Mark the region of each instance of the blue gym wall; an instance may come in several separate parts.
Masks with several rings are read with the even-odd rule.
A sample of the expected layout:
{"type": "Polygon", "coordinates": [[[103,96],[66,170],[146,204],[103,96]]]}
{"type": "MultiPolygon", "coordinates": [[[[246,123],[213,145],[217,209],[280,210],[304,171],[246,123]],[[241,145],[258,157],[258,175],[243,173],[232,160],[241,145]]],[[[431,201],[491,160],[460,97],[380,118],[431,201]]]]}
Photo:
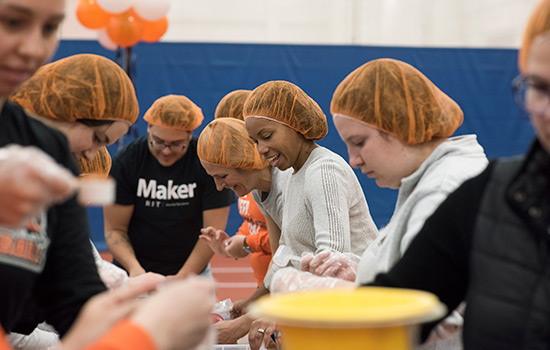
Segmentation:
{"type": "MultiPolygon", "coordinates": [[[[318,143],[340,154],[347,160],[347,152],[333,125],[329,110],[331,96],[339,82],[351,71],[369,60],[385,57],[399,59],[411,64],[420,70],[462,107],[465,117],[463,125],[457,130],[456,135],[473,133],[477,135],[489,158],[520,154],[526,150],[534,135],[526,116],[515,106],[510,87],[511,80],[517,75],[517,50],[503,49],[429,48],[285,45],[180,43],[166,43],[139,44],[132,49],[132,77],[135,84],[140,105],[140,119],[124,139],[124,144],[146,133],[146,124],[141,117],[156,98],[168,94],[184,94],[202,108],[206,119],[194,135],[199,134],[203,126],[212,120],[216,104],[227,93],[236,89],[252,89],[269,80],[287,80],[296,84],[317,101],[326,113],[329,124],[329,134],[318,143]]],[[[379,188],[357,170],[357,175],[363,187],[373,218],[380,228],[390,220],[397,191],[379,188]]],[[[94,41],[62,41],[54,60],[78,53],[97,53],[116,60],[116,53],[104,49],[94,41]]],[[[99,250],[105,249],[101,209],[89,208],[92,237],[99,250]]],[[[241,223],[236,206],[233,206],[226,231],[232,235],[241,223]]],[[[118,145],[114,145],[109,148],[112,155],[116,153],[118,145]]]]}

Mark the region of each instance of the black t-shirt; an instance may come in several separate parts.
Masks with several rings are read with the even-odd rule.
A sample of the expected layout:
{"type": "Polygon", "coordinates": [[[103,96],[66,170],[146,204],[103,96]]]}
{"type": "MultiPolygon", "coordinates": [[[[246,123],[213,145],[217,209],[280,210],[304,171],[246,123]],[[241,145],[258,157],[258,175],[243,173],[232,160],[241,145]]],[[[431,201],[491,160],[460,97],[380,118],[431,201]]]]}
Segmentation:
{"type": "MultiPolygon", "coordinates": [[[[13,330],[26,333],[36,326],[30,321],[40,314],[62,334],[66,332],[74,320],[83,304],[92,296],[106,289],[99,277],[90,247],[88,222],[85,209],[79,205],[74,197],[69,200],[53,207],[35,219],[36,226],[14,231],[0,227],[0,324],[8,332],[13,330]],[[29,316],[29,310],[34,314],[29,316]]],[[[60,164],[77,176],[78,170],[64,135],[27,116],[20,107],[6,103],[0,114],[0,147],[10,144],[17,144],[25,146],[35,146],[51,156],[60,164]]]]}
{"type": "Polygon", "coordinates": [[[192,139],[185,155],[170,167],[162,166],[148,149],[147,136],[143,136],[131,143],[116,155],[110,174],[117,182],[116,204],[135,206],[128,228],[128,235],[138,261],[145,270],[167,275],[174,275],[180,270],[195,246],[203,224],[202,211],[229,206],[236,201],[236,197],[231,190],[217,191],[213,178],[206,173],[197,156],[197,138],[192,139]]]}

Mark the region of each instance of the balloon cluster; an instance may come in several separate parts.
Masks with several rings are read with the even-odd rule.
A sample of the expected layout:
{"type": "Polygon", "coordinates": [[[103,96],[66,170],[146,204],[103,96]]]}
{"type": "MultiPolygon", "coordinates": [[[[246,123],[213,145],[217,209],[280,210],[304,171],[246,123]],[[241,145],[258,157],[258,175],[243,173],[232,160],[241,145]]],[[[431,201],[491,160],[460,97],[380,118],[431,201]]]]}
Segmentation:
{"type": "Polygon", "coordinates": [[[170,0],[80,0],[76,10],[76,14],[79,21],[82,25],[90,29],[98,30],[98,40],[102,46],[113,51],[118,47],[131,47],[140,41],[151,42],[156,42],[164,35],[168,27],[168,21],[166,15],[170,5],[170,0]]]}

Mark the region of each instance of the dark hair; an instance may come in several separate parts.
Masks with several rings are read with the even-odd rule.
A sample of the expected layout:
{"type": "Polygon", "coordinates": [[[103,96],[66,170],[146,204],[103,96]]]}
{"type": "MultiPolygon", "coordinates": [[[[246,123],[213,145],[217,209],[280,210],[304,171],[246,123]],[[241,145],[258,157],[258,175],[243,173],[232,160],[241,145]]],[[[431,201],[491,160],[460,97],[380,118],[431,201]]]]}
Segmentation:
{"type": "Polygon", "coordinates": [[[108,125],[114,123],[114,120],[96,119],[77,119],[76,122],[78,122],[87,126],[92,127],[97,126],[108,125]]]}

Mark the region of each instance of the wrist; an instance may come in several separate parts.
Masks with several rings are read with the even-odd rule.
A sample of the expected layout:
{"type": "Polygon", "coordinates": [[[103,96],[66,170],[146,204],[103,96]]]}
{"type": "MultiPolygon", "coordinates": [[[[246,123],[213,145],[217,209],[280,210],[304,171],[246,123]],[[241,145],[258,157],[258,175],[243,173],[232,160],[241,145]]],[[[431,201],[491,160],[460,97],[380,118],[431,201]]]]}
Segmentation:
{"type": "Polygon", "coordinates": [[[243,249],[246,253],[250,254],[253,253],[253,252],[250,247],[247,243],[247,236],[245,236],[243,242],[243,249]]]}

